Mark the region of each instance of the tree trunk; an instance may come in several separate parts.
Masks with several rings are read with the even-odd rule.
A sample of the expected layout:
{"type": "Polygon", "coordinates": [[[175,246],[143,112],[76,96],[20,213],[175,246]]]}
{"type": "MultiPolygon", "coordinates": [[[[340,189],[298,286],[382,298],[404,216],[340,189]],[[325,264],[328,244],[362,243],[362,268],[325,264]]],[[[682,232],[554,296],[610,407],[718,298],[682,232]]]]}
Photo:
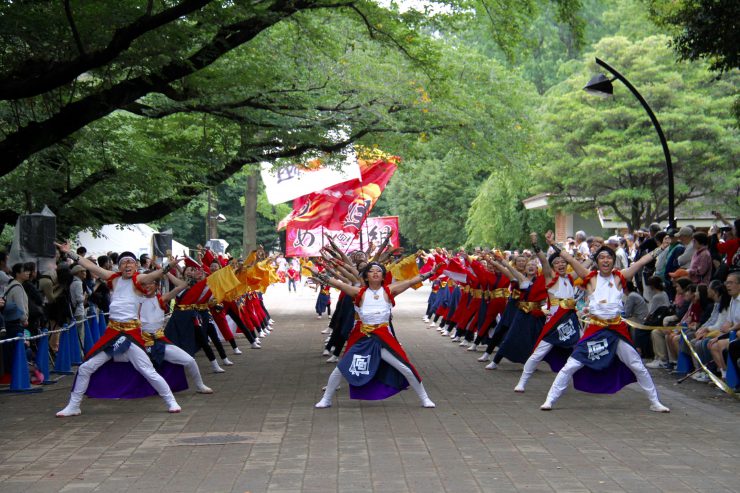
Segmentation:
{"type": "Polygon", "coordinates": [[[253,250],[257,248],[256,230],[257,226],[257,209],[258,175],[255,168],[248,176],[245,191],[244,223],[243,234],[243,255],[245,258],[253,250]]]}

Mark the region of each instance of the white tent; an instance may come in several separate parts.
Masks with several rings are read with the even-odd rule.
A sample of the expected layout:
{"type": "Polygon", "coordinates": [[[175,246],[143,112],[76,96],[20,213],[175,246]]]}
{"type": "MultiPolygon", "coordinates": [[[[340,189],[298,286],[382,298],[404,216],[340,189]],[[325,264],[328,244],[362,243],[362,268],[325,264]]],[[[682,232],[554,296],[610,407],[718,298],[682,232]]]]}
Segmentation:
{"type": "MultiPolygon", "coordinates": [[[[152,235],[158,232],[146,224],[122,225],[104,225],[95,235],[91,229],[79,232],[76,243],[79,246],[84,246],[87,250],[87,255],[96,257],[111,252],[118,252],[129,251],[139,256],[144,253],[152,255],[152,235]]],[[[177,256],[189,255],[189,249],[173,239],[172,246],[172,255],[177,256]]]]}

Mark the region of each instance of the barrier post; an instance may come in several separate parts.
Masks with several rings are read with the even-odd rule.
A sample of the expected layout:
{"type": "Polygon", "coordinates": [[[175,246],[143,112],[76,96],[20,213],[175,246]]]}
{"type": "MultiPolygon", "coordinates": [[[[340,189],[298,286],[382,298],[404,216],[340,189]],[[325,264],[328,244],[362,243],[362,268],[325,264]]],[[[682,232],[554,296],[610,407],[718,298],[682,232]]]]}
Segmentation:
{"type": "MultiPolygon", "coordinates": [[[[693,362],[690,355],[685,351],[681,350],[684,344],[682,338],[679,342],[679,349],[677,359],[677,363],[675,371],[677,375],[685,375],[693,371],[694,367],[693,362]]],[[[683,327],[681,330],[683,331],[683,327]]]]}
{"type": "Polygon", "coordinates": [[[83,347],[84,354],[87,354],[94,344],[91,328],[91,325],[87,317],[84,322],[84,349],[83,347]]]}
{"type": "Polygon", "coordinates": [[[97,311],[97,308],[92,308],[92,317],[88,318],[89,322],[90,330],[92,337],[91,343],[91,347],[97,342],[100,337],[101,333],[99,329],[99,319],[97,311]]]}
{"type": "MultiPolygon", "coordinates": [[[[728,354],[726,362],[727,369],[726,372],[726,382],[728,386],[732,389],[737,388],[740,383],[740,377],[737,373],[735,365],[730,356],[728,350],[728,354]]],[[[735,332],[731,331],[729,334],[729,341],[731,342],[735,340],[737,336],[735,332]]]]}
{"type": "Polygon", "coordinates": [[[42,333],[43,337],[40,338],[37,346],[36,365],[39,370],[44,376],[44,380],[42,383],[46,385],[58,383],[56,381],[50,380],[49,359],[49,333],[48,329],[42,329],[42,333]]]}
{"type": "MultiPolygon", "coordinates": [[[[42,390],[40,387],[36,388],[31,387],[25,341],[22,337],[15,342],[13,364],[11,370],[11,380],[9,392],[39,392],[42,390]]],[[[24,334],[21,330],[20,335],[24,334]]]]}
{"type": "Polygon", "coordinates": [[[81,349],[80,342],[77,324],[74,318],[70,323],[71,325],[69,330],[67,331],[69,335],[70,361],[72,366],[79,366],[82,362],[81,349]]]}
{"type": "Polygon", "coordinates": [[[60,333],[59,348],[56,355],[53,373],[68,375],[72,375],[69,346],[68,335],[71,330],[67,329],[60,333]]]}
{"type": "Polygon", "coordinates": [[[105,316],[102,310],[101,309],[98,315],[98,338],[102,336],[105,331],[107,327],[105,316]]]}

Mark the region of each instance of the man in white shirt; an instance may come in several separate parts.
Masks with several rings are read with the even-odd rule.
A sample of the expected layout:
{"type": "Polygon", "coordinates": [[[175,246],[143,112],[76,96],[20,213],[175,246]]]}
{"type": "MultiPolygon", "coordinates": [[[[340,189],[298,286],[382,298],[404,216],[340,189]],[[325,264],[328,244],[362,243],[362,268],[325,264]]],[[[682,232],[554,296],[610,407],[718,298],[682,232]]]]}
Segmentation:
{"type": "Polygon", "coordinates": [[[586,233],[583,231],[577,231],[575,235],[575,239],[576,243],[574,250],[577,259],[579,254],[584,258],[588,258],[590,255],[590,250],[589,246],[586,241],[587,237],[586,233]]]}
{"type": "MultiPolygon", "coordinates": [[[[722,372],[722,377],[726,378],[727,362],[723,356],[723,352],[729,347],[730,343],[729,339],[724,335],[740,330],[740,272],[731,272],[726,279],[725,283],[728,293],[733,297],[729,307],[728,320],[720,329],[721,335],[711,340],[708,344],[709,349],[715,362],[722,372]]],[[[734,347],[733,353],[737,351],[734,347]]]]}

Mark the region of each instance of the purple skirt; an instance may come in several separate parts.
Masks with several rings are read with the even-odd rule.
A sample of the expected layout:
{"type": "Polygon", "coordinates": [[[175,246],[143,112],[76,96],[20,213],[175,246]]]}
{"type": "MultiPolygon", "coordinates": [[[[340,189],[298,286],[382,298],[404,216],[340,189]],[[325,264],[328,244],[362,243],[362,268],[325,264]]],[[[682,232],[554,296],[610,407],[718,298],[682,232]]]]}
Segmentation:
{"type": "MultiPolygon", "coordinates": [[[[87,397],[106,399],[132,399],[154,396],[158,393],[141,374],[128,362],[116,362],[110,359],[91,375],[90,382],[86,393],[87,397]]],[[[165,379],[173,393],[183,390],[188,388],[184,367],[180,365],[165,362],[155,369],[165,379]]]]}

